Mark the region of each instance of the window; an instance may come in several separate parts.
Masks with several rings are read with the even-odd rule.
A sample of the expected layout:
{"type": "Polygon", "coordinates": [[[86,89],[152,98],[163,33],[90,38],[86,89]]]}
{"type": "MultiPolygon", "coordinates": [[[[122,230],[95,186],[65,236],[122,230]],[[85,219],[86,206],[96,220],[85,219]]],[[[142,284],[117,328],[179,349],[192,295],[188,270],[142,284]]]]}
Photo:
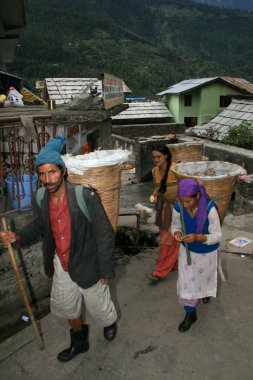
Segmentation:
{"type": "Polygon", "coordinates": [[[184,100],[184,105],[187,106],[191,106],[192,104],[192,96],[190,95],[185,95],[184,100]]]}
{"type": "Polygon", "coordinates": [[[220,107],[226,107],[230,105],[231,101],[231,97],[229,96],[220,96],[220,107]]]}

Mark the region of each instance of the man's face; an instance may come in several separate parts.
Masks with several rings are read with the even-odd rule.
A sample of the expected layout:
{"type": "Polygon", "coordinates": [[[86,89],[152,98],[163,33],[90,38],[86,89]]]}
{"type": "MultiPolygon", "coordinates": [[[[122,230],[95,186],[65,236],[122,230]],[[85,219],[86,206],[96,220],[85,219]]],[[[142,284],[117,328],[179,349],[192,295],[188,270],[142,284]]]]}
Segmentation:
{"type": "Polygon", "coordinates": [[[63,184],[64,176],[66,172],[66,168],[61,169],[55,164],[45,164],[37,167],[37,171],[39,179],[41,182],[46,188],[49,193],[55,193],[60,189],[63,184]]]}

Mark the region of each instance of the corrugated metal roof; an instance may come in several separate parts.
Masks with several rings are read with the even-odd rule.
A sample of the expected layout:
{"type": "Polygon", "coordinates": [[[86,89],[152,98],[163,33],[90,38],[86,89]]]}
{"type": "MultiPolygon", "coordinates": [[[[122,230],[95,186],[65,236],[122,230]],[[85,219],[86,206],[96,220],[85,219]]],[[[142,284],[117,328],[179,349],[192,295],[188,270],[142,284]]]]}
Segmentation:
{"type": "Polygon", "coordinates": [[[90,86],[97,87],[98,91],[102,93],[102,81],[97,78],[46,78],[45,80],[48,93],[50,100],[55,100],[56,104],[68,104],[71,100],[84,91],[86,93],[90,94],[90,86]]]}
{"type": "Polygon", "coordinates": [[[208,83],[219,79],[228,83],[229,84],[234,86],[247,92],[252,94],[253,92],[253,84],[246,80],[242,78],[227,77],[222,77],[201,78],[195,79],[190,79],[182,81],[174,85],[169,87],[168,89],[158,93],[155,95],[162,96],[168,94],[178,94],[186,92],[194,88],[196,88],[207,84],[208,83]]]}
{"type": "Polygon", "coordinates": [[[253,100],[241,100],[233,99],[231,104],[218,115],[214,118],[208,123],[203,125],[198,125],[193,127],[186,130],[186,134],[191,135],[196,135],[202,137],[206,137],[209,133],[213,134],[212,138],[217,140],[221,140],[228,132],[230,127],[237,125],[240,125],[242,121],[253,122],[253,100]]]}
{"type": "Polygon", "coordinates": [[[219,78],[220,77],[214,77],[210,78],[204,78],[192,79],[184,80],[172,86],[171,86],[166,90],[156,94],[156,95],[160,96],[168,94],[177,94],[188,91],[196,87],[198,87],[215,80],[219,78]]]}
{"type": "Polygon", "coordinates": [[[225,76],[224,77],[220,77],[224,80],[235,86],[245,90],[250,93],[253,94],[253,84],[250,82],[242,78],[229,77],[225,76]]]}
{"type": "Polygon", "coordinates": [[[129,103],[129,108],[123,111],[117,115],[112,117],[113,120],[119,120],[140,119],[149,119],[156,118],[154,119],[163,118],[170,118],[174,117],[172,115],[163,102],[157,102],[153,101],[151,102],[139,102],[129,103]]]}

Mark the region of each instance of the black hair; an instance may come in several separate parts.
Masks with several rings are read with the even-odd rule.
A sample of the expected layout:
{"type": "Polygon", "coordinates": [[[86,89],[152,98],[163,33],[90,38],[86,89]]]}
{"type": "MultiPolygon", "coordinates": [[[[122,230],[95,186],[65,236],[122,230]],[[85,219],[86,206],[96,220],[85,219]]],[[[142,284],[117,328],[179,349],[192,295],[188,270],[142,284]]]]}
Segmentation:
{"type": "Polygon", "coordinates": [[[169,149],[166,145],[156,145],[152,147],[151,152],[155,151],[159,151],[161,153],[165,155],[167,155],[166,162],[167,160],[167,163],[165,171],[164,176],[161,181],[161,186],[160,184],[159,192],[164,193],[166,192],[166,186],[168,173],[171,165],[172,155],[169,149]]]}
{"type": "MultiPolygon", "coordinates": [[[[57,165],[63,175],[65,169],[67,168],[64,166],[58,165],[57,163],[57,165]]],[[[64,179],[66,179],[68,175],[67,170],[66,171],[64,175],[64,179]]]]}

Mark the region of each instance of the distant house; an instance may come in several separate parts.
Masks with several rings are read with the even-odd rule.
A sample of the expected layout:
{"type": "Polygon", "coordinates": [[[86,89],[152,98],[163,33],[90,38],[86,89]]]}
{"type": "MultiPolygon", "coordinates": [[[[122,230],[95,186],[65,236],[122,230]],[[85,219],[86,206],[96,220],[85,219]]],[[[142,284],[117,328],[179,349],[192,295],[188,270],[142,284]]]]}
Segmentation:
{"type": "Polygon", "coordinates": [[[45,101],[50,100],[54,100],[57,105],[67,104],[78,95],[83,92],[89,94],[92,90],[96,90],[100,93],[102,93],[102,81],[97,78],[46,78],[44,84],[44,91],[43,98],[45,101]]]}
{"type": "Polygon", "coordinates": [[[240,95],[253,95],[253,84],[242,78],[222,77],[213,77],[209,78],[191,79],[180,82],[157,94],[159,96],[166,96],[168,100],[168,107],[173,116],[175,122],[185,124],[187,128],[206,123],[218,114],[231,103],[233,97],[240,95]]]}
{"type": "Polygon", "coordinates": [[[234,126],[238,126],[244,121],[251,123],[253,129],[253,100],[237,99],[233,99],[231,104],[214,118],[210,120],[207,124],[202,125],[198,125],[192,128],[186,129],[186,134],[191,135],[196,135],[199,137],[212,137],[212,139],[218,141],[223,139],[229,131],[230,128],[234,126]]]}
{"type": "Polygon", "coordinates": [[[112,117],[112,124],[132,124],[139,123],[137,124],[150,123],[163,123],[172,121],[172,115],[167,108],[164,103],[160,102],[153,101],[149,102],[137,102],[130,103],[128,108],[117,115],[112,117]]]}
{"type": "MultiPolygon", "coordinates": [[[[102,84],[102,80],[97,78],[46,78],[45,81],[39,81],[40,88],[43,88],[43,98],[45,101],[50,100],[54,100],[57,105],[63,104],[67,104],[73,99],[77,96],[82,93],[90,94],[91,92],[95,94],[96,92],[102,96],[103,91],[102,84]]],[[[123,93],[128,95],[131,91],[123,81],[123,93]]]]}

